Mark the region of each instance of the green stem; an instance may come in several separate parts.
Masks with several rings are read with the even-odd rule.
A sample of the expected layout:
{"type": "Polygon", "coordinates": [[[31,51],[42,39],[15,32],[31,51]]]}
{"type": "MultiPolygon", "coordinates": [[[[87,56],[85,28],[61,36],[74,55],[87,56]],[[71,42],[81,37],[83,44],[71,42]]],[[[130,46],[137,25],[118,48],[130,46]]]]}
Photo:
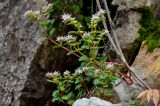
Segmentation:
{"type": "Polygon", "coordinates": [[[91,16],[94,12],[93,8],[94,4],[93,6],[93,0],[91,0],[91,16]]]}
{"type": "MultiPolygon", "coordinates": [[[[81,52],[79,48],[78,47],[78,53],[84,56],[87,56],[81,52]]],[[[76,51],[77,49],[75,46],[74,46],[73,46],[76,51]]]]}

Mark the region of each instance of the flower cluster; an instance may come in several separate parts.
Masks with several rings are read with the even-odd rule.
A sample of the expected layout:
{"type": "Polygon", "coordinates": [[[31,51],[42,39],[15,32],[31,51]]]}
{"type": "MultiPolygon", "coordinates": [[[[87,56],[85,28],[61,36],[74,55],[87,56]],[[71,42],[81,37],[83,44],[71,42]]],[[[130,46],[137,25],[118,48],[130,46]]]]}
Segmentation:
{"type": "Polygon", "coordinates": [[[101,10],[100,10],[96,13],[92,15],[91,22],[92,22],[101,18],[100,16],[106,13],[105,12],[102,8],[101,10]]]}
{"type": "Polygon", "coordinates": [[[84,67],[82,67],[83,72],[89,70],[91,68],[87,66],[84,67]]]}
{"type": "Polygon", "coordinates": [[[69,35],[65,36],[61,36],[57,37],[57,41],[60,42],[67,41],[65,42],[70,41],[76,41],[76,37],[73,37],[72,35],[69,35]]]}
{"type": "Polygon", "coordinates": [[[90,36],[90,32],[84,32],[82,38],[85,38],[90,36]]]}
{"type": "Polygon", "coordinates": [[[102,71],[102,70],[98,68],[99,69],[95,69],[95,73],[98,73],[102,71]]]}
{"type": "Polygon", "coordinates": [[[70,73],[67,69],[63,74],[65,75],[69,75],[70,73]]]}
{"type": "Polygon", "coordinates": [[[108,30],[104,30],[104,31],[107,35],[109,32],[108,30]]]}
{"type": "Polygon", "coordinates": [[[102,14],[105,14],[105,10],[101,9],[96,13],[98,16],[104,15],[102,14]]]}
{"type": "Polygon", "coordinates": [[[61,17],[63,21],[64,22],[65,22],[71,19],[75,19],[71,17],[71,14],[63,14],[61,17]]]}
{"type": "Polygon", "coordinates": [[[60,73],[56,71],[54,72],[47,72],[45,76],[49,78],[53,78],[51,77],[55,78],[53,77],[60,75],[60,73]]]}
{"type": "Polygon", "coordinates": [[[28,16],[30,14],[39,15],[40,11],[35,11],[29,10],[25,12],[24,16],[28,16]]]}
{"type": "Polygon", "coordinates": [[[68,24],[73,25],[77,28],[80,29],[82,27],[81,23],[76,20],[75,17],[71,17],[71,14],[63,14],[61,17],[63,21],[64,22],[68,24]]]}
{"type": "Polygon", "coordinates": [[[110,63],[106,65],[106,69],[110,69],[114,67],[114,64],[112,63],[110,63]]]}
{"type": "Polygon", "coordinates": [[[52,8],[53,4],[48,4],[48,5],[43,7],[42,11],[45,12],[46,12],[50,9],[52,8]]]}
{"type": "Polygon", "coordinates": [[[81,68],[80,68],[75,71],[76,74],[80,74],[90,69],[90,67],[86,66],[81,68]]]}
{"type": "Polygon", "coordinates": [[[25,12],[24,15],[25,17],[35,20],[39,19],[40,13],[40,11],[35,11],[29,10],[25,12]]]}

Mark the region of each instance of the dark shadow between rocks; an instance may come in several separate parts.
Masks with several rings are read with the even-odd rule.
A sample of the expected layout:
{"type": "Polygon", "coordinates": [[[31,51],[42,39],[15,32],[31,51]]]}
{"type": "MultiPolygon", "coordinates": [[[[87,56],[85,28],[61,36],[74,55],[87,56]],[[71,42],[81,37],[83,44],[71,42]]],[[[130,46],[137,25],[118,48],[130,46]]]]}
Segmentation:
{"type": "MultiPolygon", "coordinates": [[[[56,49],[53,48],[50,43],[46,42],[44,42],[40,48],[35,56],[34,60],[32,62],[30,69],[30,71],[27,77],[27,81],[26,82],[23,90],[22,90],[21,102],[21,106],[57,106],[56,104],[52,103],[52,92],[57,88],[51,83],[47,82],[47,78],[45,76],[46,73],[49,72],[53,72],[56,70],[61,72],[66,70],[74,70],[78,65],[76,64],[77,58],[73,56],[67,56],[65,51],[60,48],[56,49]]],[[[65,106],[62,104],[58,104],[58,106],[65,106]]]]}

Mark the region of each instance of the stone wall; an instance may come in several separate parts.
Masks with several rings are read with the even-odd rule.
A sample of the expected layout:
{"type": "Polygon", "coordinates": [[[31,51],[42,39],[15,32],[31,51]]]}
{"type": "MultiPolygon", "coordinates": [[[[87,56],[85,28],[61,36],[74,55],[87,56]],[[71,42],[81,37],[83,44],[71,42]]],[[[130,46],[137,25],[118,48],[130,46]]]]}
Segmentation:
{"type": "Polygon", "coordinates": [[[0,3],[0,106],[19,106],[20,103],[19,98],[20,97],[22,93],[20,91],[23,89],[25,81],[26,81],[30,66],[36,52],[40,45],[37,41],[38,37],[40,37],[41,33],[36,25],[25,20],[23,16],[24,12],[30,8],[35,9],[39,8],[41,4],[37,4],[37,1],[33,0],[28,2],[27,0],[1,0],[0,3]]]}

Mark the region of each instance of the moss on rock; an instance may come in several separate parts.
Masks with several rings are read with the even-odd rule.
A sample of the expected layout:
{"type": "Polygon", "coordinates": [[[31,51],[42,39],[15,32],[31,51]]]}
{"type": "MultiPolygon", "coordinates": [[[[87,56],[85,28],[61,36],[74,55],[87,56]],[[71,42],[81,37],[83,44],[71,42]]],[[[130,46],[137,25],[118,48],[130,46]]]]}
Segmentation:
{"type": "Polygon", "coordinates": [[[134,41],[137,43],[141,43],[142,41],[146,41],[144,42],[146,43],[148,47],[148,51],[152,52],[155,48],[160,47],[160,21],[156,19],[156,18],[153,11],[148,7],[144,7],[140,9],[140,10],[142,14],[141,21],[140,19],[141,28],[139,30],[140,35],[139,38],[138,38],[134,41]]]}

